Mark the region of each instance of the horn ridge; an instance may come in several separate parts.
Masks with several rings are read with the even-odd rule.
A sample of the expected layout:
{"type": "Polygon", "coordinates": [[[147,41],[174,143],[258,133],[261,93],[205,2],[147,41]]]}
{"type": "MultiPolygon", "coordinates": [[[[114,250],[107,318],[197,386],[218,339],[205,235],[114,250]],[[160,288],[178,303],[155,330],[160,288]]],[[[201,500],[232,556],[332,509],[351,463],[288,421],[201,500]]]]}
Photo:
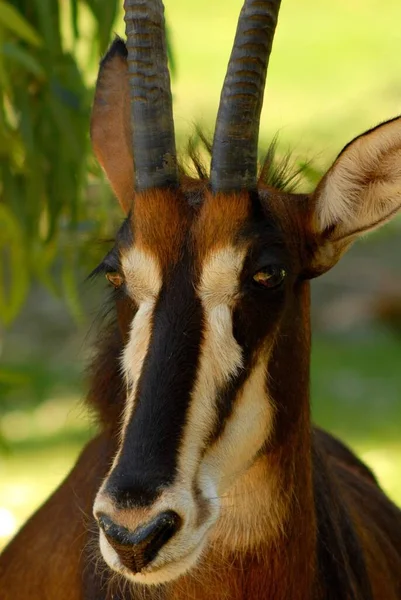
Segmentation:
{"type": "Polygon", "coordinates": [[[161,0],[125,0],[124,4],[128,55],[127,59],[129,76],[131,124],[135,177],[135,189],[139,191],[157,187],[161,188],[178,185],[178,175],[173,116],[170,77],[167,62],[166,40],[163,4],[161,0]]]}
{"type": "Polygon", "coordinates": [[[221,95],[213,142],[211,170],[211,185],[214,192],[223,191],[227,192],[243,189],[254,189],[257,185],[257,156],[260,116],[262,108],[267,69],[280,6],[280,0],[246,0],[240,15],[234,42],[221,95]]]}

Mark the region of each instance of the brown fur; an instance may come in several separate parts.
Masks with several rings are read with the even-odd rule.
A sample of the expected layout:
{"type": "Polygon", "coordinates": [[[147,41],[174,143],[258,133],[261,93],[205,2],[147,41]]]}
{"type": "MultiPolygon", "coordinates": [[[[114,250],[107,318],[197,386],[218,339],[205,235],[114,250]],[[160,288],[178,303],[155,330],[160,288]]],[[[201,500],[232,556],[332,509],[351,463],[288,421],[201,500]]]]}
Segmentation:
{"type": "Polygon", "coordinates": [[[250,207],[250,201],[247,193],[240,193],[232,194],[228,197],[222,194],[213,197],[210,191],[206,191],[204,195],[204,200],[199,217],[195,224],[193,236],[196,241],[196,246],[198,250],[198,260],[200,264],[211,250],[217,250],[231,244],[235,245],[237,235],[239,231],[244,225],[249,217],[250,207]]]}
{"type": "Polygon", "coordinates": [[[149,192],[144,192],[136,196],[131,218],[134,235],[135,243],[138,248],[150,251],[157,256],[159,263],[166,268],[176,263],[179,258],[181,246],[187,230],[189,221],[188,208],[184,198],[177,197],[177,193],[169,190],[153,190],[149,192]]]}

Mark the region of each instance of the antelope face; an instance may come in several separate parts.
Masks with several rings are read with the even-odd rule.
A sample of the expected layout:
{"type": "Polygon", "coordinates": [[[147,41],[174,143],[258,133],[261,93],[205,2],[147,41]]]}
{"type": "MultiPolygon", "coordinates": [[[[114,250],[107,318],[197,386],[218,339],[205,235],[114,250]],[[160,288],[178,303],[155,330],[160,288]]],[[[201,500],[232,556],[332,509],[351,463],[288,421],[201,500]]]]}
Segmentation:
{"type": "Polygon", "coordinates": [[[132,243],[119,247],[119,264],[113,266],[113,277],[133,309],[121,361],[127,390],[119,449],[111,470],[96,500],[95,513],[101,526],[101,546],[103,555],[110,566],[129,573],[135,580],[150,583],[164,581],[181,573],[195,562],[219,516],[222,503],[248,469],[255,463],[268,440],[273,421],[274,409],[268,395],[267,372],[269,356],[288,292],[294,283],[294,267],[278,225],[264,214],[263,201],[246,193],[232,195],[230,199],[205,192],[202,204],[193,207],[188,197],[167,192],[137,195],[132,213],[124,226],[132,231],[132,243]],[[131,551],[125,539],[135,543],[135,536],[140,536],[143,552],[131,551]],[[142,532],[151,537],[147,542],[142,540],[142,532]]]}
{"type": "MultiPolygon", "coordinates": [[[[180,178],[176,165],[174,135],[161,1],[126,0],[127,46],[117,39],[101,64],[92,118],[91,136],[94,149],[127,216],[114,248],[101,266],[118,292],[117,310],[124,343],[120,358],[126,390],[117,454],[95,500],[94,513],[99,525],[101,554],[111,568],[137,583],[158,584],[174,579],[194,565],[207,544],[253,547],[266,538],[268,504],[273,505],[274,482],[263,458],[273,437],[278,410],[269,394],[269,370],[281,337],[289,335],[288,322],[297,322],[298,331],[309,328],[303,302],[307,285],[304,281],[329,269],[357,236],[389,219],[400,206],[401,119],[386,123],[350,143],[310,196],[296,196],[259,186],[256,179],[258,127],[267,65],[280,1],[247,0],[243,8],[223,90],[213,144],[210,183],[180,178]],[[280,331],[284,318],[288,329],[280,331]]],[[[293,339],[299,353],[303,351],[300,339],[293,339]]],[[[294,376],[288,364],[288,377],[294,376]]]]}

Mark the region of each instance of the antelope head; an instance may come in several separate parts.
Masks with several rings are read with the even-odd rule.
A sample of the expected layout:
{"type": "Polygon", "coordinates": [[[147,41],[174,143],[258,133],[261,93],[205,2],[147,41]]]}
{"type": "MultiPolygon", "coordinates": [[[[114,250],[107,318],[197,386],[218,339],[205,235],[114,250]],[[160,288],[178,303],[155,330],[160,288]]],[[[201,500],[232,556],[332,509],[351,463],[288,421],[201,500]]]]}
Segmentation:
{"type": "Polygon", "coordinates": [[[103,266],[118,293],[118,314],[124,345],[121,351],[121,367],[126,384],[125,406],[122,411],[118,449],[109,472],[96,497],[94,513],[99,525],[101,554],[111,568],[137,583],[156,584],[174,579],[193,567],[210,542],[250,547],[262,543],[269,525],[259,519],[274,501],[274,484],[266,457],[276,442],[279,423],[283,442],[287,414],[290,427],[297,427],[300,411],[295,397],[290,407],[275,401],[271,391],[278,369],[302,396],[308,377],[299,378],[291,358],[283,365],[279,349],[282,342],[303,353],[308,367],[308,280],[329,270],[359,235],[380,225],[396,213],[401,204],[401,119],[392,120],[358,137],[343,150],[314,192],[308,195],[288,194],[257,181],[257,150],[259,123],[267,68],[280,0],[245,0],[222,92],[213,143],[210,181],[196,181],[181,177],[177,166],[170,85],[167,63],[162,0],[125,0],[127,45],[116,39],[101,64],[92,116],[91,135],[94,150],[127,217],[103,266]],[[240,506],[239,497],[245,494],[252,506],[240,506]]]}

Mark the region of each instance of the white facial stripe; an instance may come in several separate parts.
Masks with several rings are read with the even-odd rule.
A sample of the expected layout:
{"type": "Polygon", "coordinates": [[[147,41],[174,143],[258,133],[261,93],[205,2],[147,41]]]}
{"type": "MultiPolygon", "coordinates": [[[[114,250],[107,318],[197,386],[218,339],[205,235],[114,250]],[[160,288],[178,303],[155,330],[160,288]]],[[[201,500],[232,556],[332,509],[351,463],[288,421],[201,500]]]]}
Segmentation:
{"type": "Polygon", "coordinates": [[[179,473],[184,484],[190,486],[199,465],[200,455],[206,438],[212,432],[216,414],[215,400],[218,389],[230,380],[243,365],[241,349],[234,337],[231,310],[229,305],[233,303],[238,291],[238,281],[246,251],[229,247],[220,250],[211,256],[203,268],[198,289],[205,315],[205,325],[196,382],[192,396],[182,443],[179,455],[179,473]]]}
{"type": "Polygon", "coordinates": [[[225,426],[220,439],[209,449],[204,458],[202,469],[215,481],[219,495],[224,494],[238,476],[249,466],[247,462],[252,459],[268,438],[273,424],[274,410],[271,400],[268,396],[266,388],[266,379],[267,357],[265,352],[259,359],[237,397],[234,404],[234,409],[225,426]]]}
{"type": "Polygon", "coordinates": [[[125,277],[128,291],[138,305],[145,301],[154,300],[159,294],[162,284],[161,269],[156,259],[147,251],[134,247],[122,256],[122,267],[125,277]]]}
{"type": "MultiPolygon", "coordinates": [[[[130,336],[121,358],[122,368],[125,378],[127,391],[120,434],[120,447],[115,455],[109,475],[117,464],[121,454],[123,441],[125,436],[125,432],[134,410],[137,386],[149,345],[151,334],[151,326],[154,308],[156,302],[156,298],[147,302],[143,302],[136,313],[131,325],[130,336]]],[[[107,477],[100,490],[101,493],[107,479],[107,477]]]]}
{"type": "Polygon", "coordinates": [[[229,381],[239,370],[243,365],[241,349],[233,336],[231,311],[228,306],[219,305],[206,312],[204,338],[202,345],[197,378],[190,404],[184,436],[179,455],[179,472],[184,483],[190,485],[199,465],[200,455],[206,439],[213,430],[216,413],[216,395],[220,387],[229,381]]]}
{"type": "Polygon", "coordinates": [[[223,305],[232,306],[237,298],[239,287],[239,278],[243,265],[246,253],[246,247],[236,248],[230,246],[219,250],[211,255],[208,259],[203,269],[201,279],[198,288],[198,292],[205,310],[209,310],[214,306],[223,305]]]}
{"type": "Polygon", "coordinates": [[[134,247],[122,256],[122,266],[126,281],[128,292],[138,305],[138,309],[132,322],[128,341],[124,349],[121,359],[121,364],[127,386],[127,392],[120,435],[120,447],[115,456],[110,470],[99,491],[94,507],[95,513],[101,507],[104,489],[109,476],[118,463],[122,449],[122,442],[125,436],[125,431],[133,413],[138,382],[148,350],[150,341],[154,308],[162,285],[161,269],[157,261],[149,252],[134,247]]]}
{"type": "MultiPolygon", "coordinates": [[[[138,309],[131,324],[131,328],[128,341],[124,349],[121,359],[122,368],[127,386],[127,393],[122,422],[120,437],[122,442],[124,438],[126,429],[133,413],[137,387],[138,382],[150,342],[152,318],[156,301],[162,285],[161,270],[155,259],[148,253],[135,247],[122,256],[122,264],[128,291],[138,305],[138,309]]],[[[114,458],[110,472],[115,468],[121,455],[122,443],[114,458]]]]}
{"type": "Polygon", "coordinates": [[[226,424],[219,440],[209,448],[204,457],[199,472],[200,487],[203,481],[212,480],[216,486],[221,505],[220,515],[212,534],[214,540],[233,549],[257,547],[268,535],[274,539],[282,523],[285,507],[279,500],[279,487],[274,469],[267,469],[265,460],[259,459],[250,467],[249,461],[253,460],[271,434],[274,422],[274,407],[266,387],[266,372],[268,361],[268,353],[264,352],[261,356],[234,402],[234,409],[226,424]]]}
{"type": "Polygon", "coordinates": [[[122,365],[129,392],[124,411],[124,430],[128,423],[132,414],[137,385],[148,349],[151,335],[151,328],[152,320],[156,299],[141,303],[132,323],[129,339],[122,356],[122,365]]]}
{"type": "MultiPolygon", "coordinates": [[[[202,274],[199,290],[206,315],[207,326],[204,336],[204,344],[196,391],[191,407],[194,412],[194,425],[212,421],[215,410],[215,393],[219,386],[226,382],[243,366],[241,349],[233,336],[232,309],[239,292],[239,280],[246,254],[246,248],[227,247],[211,256],[205,266],[202,274]],[[207,407],[209,412],[208,419],[202,419],[202,405],[207,407]]],[[[268,359],[268,351],[261,351],[260,357],[234,402],[234,410],[226,425],[220,440],[206,453],[203,463],[207,465],[207,479],[212,478],[219,494],[223,493],[246,465],[246,460],[252,458],[267,438],[273,421],[273,407],[266,390],[266,371],[268,359]]]]}
{"type": "Polygon", "coordinates": [[[152,317],[156,301],[162,285],[161,270],[155,258],[148,252],[135,247],[122,257],[122,265],[126,280],[128,291],[137,303],[139,307],[131,325],[129,340],[124,350],[122,358],[122,366],[129,391],[124,412],[122,436],[132,414],[137,385],[144,361],[148,350],[151,334],[152,317]]]}

